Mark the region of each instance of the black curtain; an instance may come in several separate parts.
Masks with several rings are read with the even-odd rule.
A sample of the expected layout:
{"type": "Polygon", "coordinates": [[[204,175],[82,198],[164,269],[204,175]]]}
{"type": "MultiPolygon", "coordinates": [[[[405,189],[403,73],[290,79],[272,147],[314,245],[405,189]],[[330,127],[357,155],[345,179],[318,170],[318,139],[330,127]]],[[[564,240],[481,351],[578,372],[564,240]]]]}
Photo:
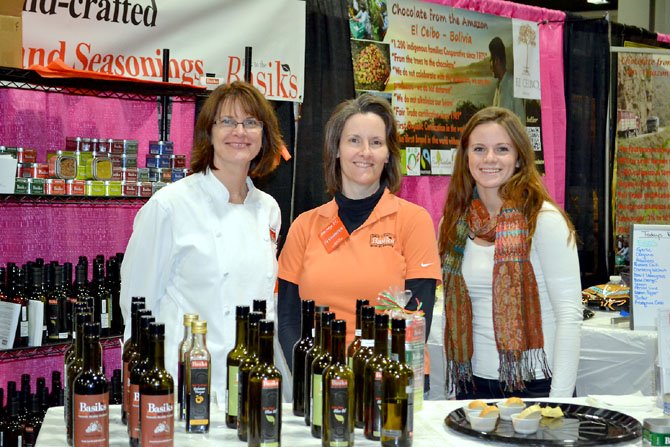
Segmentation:
{"type": "Polygon", "coordinates": [[[608,273],[606,260],[608,243],[605,239],[605,227],[608,217],[605,213],[605,164],[606,136],[607,128],[608,86],[610,81],[609,24],[605,19],[586,19],[570,14],[566,19],[564,42],[564,64],[567,119],[566,128],[566,188],[565,209],[574,223],[578,237],[578,249],[583,288],[607,281],[608,273]]]}

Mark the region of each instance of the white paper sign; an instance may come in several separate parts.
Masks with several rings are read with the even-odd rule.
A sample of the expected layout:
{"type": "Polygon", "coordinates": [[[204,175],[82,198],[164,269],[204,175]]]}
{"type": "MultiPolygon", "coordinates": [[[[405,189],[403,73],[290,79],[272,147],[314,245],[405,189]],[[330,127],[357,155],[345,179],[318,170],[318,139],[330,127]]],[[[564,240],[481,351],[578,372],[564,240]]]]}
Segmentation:
{"type": "Polygon", "coordinates": [[[29,320],[29,346],[41,346],[42,342],[43,328],[44,320],[43,322],[44,305],[41,301],[35,300],[28,300],[29,304],[28,310],[29,320]]]}
{"type": "Polygon", "coordinates": [[[21,306],[18,304],[8,302],[0,301],[0,350],[10,349],[13,347],[19,316],[21,306]]]}
{"type": "Polygon", "coordinates": [[[631,325],[632,329],[656,330],[656,321],[659,310],[670,308],[670,225],[651,225],[635,224],[632,229],[631,264],[631,308],[632,314],[631,325]]]}
{"type": "Polygon", "coordinates": [[[0,193],[9,194],[13,194],[15,189],[15,183],[17,168],[17,160],[8,155],[0,155],[0,193]]]}

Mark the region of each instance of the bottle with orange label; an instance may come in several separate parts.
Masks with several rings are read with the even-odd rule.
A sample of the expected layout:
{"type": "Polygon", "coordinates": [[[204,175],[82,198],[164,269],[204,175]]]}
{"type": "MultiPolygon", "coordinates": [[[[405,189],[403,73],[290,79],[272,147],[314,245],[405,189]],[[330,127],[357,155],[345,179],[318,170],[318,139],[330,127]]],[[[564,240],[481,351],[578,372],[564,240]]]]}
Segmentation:
{"type": "Polygon", "coordinates": [[[165,324],[152,322],[149,326],[149,349],[148,353],[149,363],[146,373],[142,375],[139,388],[140,392],[140,446],[145,447],[155,446],[172,447],[174,439],[174,381],[172,375],[165,369],[164,356],[165,324]]]}
{"type": "Polygon", "coordinates": [[[186,403],[186,431],[192,433],[205,433],[209,431],[210,421],[210,400],[211,378],[211,356],[206,345],[207,321],[194,320],[191,324],[192,328],[192,341],[190,350],[185,355],[185,392],[184,399],[186,403]]]}
{"type": "Polygon", "coordinates": [[[100,337],[100,323],[90,323],[84,323],[83,329],[84,341],[84,368],[74,381],[73,432],[73,447],[96,446],[105,447],[109,445],[109,401],[108,384],[102,369],[100,337]]]}
{"type": "Polygon", "coordinates": [[[139,316],[138,311],[145,308],[145,297],[131,297],[131,336],[124,344],[122,351],[122,365],[123,369],[122,388],[122,424],[127,424],[128,409],[129,373],[129,364],[134,355],[138,355],[138,332],[139,316]]]}
{"type": "Polygon", "coordinates": [[[275,446],[281,445],[281,438],[282,375],[274,365],[273,360],[274,356],[273,351],[274,322],[270,320],[261,320],[259,324],[259,339],[258,362],[249,375],[249,386],[248,447],[275,446]]]}

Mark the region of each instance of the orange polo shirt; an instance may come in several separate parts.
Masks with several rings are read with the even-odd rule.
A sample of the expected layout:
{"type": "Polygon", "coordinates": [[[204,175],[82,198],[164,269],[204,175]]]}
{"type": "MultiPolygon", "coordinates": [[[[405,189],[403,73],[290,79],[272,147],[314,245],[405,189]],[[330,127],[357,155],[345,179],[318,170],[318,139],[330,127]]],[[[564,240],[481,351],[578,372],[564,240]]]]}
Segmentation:
{"type": "Polygon", "coordinates": [[[328,253],[318,234],[337,217],[338,207],[334,199],[326,204],[301,214],[290,227],[286,241],[279,258],[279,278],[298,285],[301,299],[313,299],[317,305],[328,305],[338,318],[347,321],[347,344],[353,340],[355,328],[355,299],[368,299],[371,305],[377,305],[377,294],[395,287],[402,291],[406,279],[426,278],[441,281],[441,269],[433,223],[428,213],[424,208],[393,195],[386,189],[367,220],[332,251],[328,253]]]}

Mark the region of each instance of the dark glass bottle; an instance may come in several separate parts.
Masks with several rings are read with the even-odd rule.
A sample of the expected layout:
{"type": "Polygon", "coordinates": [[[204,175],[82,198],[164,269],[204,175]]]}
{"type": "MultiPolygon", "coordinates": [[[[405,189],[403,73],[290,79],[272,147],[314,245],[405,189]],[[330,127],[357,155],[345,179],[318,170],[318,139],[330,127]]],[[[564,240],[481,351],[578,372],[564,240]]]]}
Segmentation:
{"type": "Polygon", "coordinates": [[[15,338],[13,347],[27,347],[29,343],[29,302],[27,297],[24,292],[24,271],[14,266],[10,271],[8,289],[8,301],[17,304],[21,306],[18,323],[16,330],[15,338]]]}
{"type": "Polygon", "coordinates": [[[110,309],[111,317],[111,327],[110,332],[114,335],[122,334],[124,329],[123,319],[120,306],[120,288],[121,284],[120,279],[120,266],[115,257],[110,257],[105,264],[106,268],[105,283],[106,288],[110,291],[111,297],[110,309]]]}
{"type": "Polygon", "coordinates": [[[349,345],[347,349],[347,360],[349,368],[353,370],[353,357],[356,351],[361,347],[362,325],[362,318],[361,314],[363,306],[369,305],[369,300],[365,299],[356,299],[356,306],[355,335],[353,341],[349,345]]]}
{"type": "Polygon", "coordinates": [[[281,446],[281,437],[282,375],[273,364],[273,350],[274,322],[269,320],[261,320],[259,326],[259,345],[258,362],[251,372],[249,378],[249,394],[248,447],[258,447],[272,445],[281,446]]]}
{"type": "Polygon", "coordinates": [[[92,313],[88,312],[79,312],[75,318],[76,336],[74,340],[75,346],[75,350],[69,361],[65,366],[64,371],[65,380],[64,401],[64,413],[66,424],[66,433],[68,444],[72,444],[74,421],[74,382],[79,373],[83,372],[84,364],[83,354],[84,346],[84,324],[92,322],[92,313]]]}
{"type": "Polygon", "coordinates": [[[292,361],[293,383],[292,395],[293,399],[293,414],[297,416],[304,416],[305,361],[307,353],[314,345],[314,335],[313,337],[314,324],[315,302],[312,300],[302,300],[301,305],[302,316],[301,319],[301,338],[293,345],[292,361]]]}
{"type": "Polygon", "coordinates": [[[262,318],[265,319],[267,314],[266,312],[267,306],[266,300],[258,299],[252,301],[252,311],[262,313],[262,318]]]}
{"type": "MultiPolygon", "coordinates": [[[[79,302],[73,306],[73,314],[72,318],[73,324],[70,335],[71,342],[64,354],[64,373],[67,369],[67,364],[70,362],[71,358],[74,354],[76,346],[76,339],[78,334],[76,330],[76,315],[81,312],[89,312],[92,318],[92,311],[85,303],[79,302]]],[[[66,376],[64,382],[67,383],[67,379],[66,376]]]]}
{"type": "Polygon", "coordinates": [[[345,350],[346,336],[346,322],[342,320],[334,320],[331,325],[332,339],[332,352],[333,360],[330,366],[324,371],[323,377],[324,391],[323,412],[322,447],[331,447],[336,445],[342,447],[352,447],[354,443],[354,375],[352,370],[348,367],[345,350]]]}
{"type": "Polygon", "coordinates": [[[406,321],[401,319],[393,319],[391,323],[392,329],[391,337],[392,341],[392,360],[382,373],[382,415],[381,444],[385,447],[411,447],[413,435],[413,417],[414,407],[413,402],[414,380],[414,373],[411,367],[406,363],[405,340],[406,321]]]}
{"type": "Polygon", "coordinates": [[[183,314],[183,337],[178,346],[178,365],[177,402],[179,406],[178,417],[179,420],[184,420],[186,415],[186,402],[185,398],[186,392],[185,361],[185,355],[190,350],[192,341],[192,322],[198,320],[199,315],[195,314],[183,314]]]}
{"type": "Polygon", "coordinates": [[[23,447],[34,447],[41,427],[44,416],[41,410],[40,399],[36,393],[29,396],[28,413],[23,426],[23,447]]]}
{"type": "Polygon", "coordinates": [[[0,267],[0,301],[7,301],[7,271],[6,267],[0,267]]]}
{"type": "Polygon", "coordinates": [[[355,426],[358,428],[364,428],[363,392],[365,377],[365,365],[370,358],[374,355],[374,333],[375,335],[374,323],[375,309],[371,306],[363,306],[361,310],[362,318],[362,327],[361,346],[355,354],[352,362],[355,379],[354,384],[355,426]]]}
{"type": "Polygon", "coordinates": [[[4,433],[5,446],[17,447],[21,446],[24,420],[19,416],[19,398],[17,395],[11,396],[8,394],[4,433]]]}
{"type": "Polygon", "coordinates": [[[184,396],[186,403],[186,431],[192,433],[208,433],[210,425],[210,401],[211,379],[211,356],[206,345],[207,321],[196,320],[192,322],[192,340],[191,347],[185,355],[184,361],[185,365],[185,372],[186,392],[184,396]]]}
{"type": "Polygon", "coordinates": [[[248,395],[248,380],[251,370],[255,367],[258,362],[259,323],[262,318],[262,312],[250,312],[247,333],[248,333],[247,344],[247,355],[241,359],[238,371],[238,405],[237,428],[238,440],[247,441],[248,431],[249,404],[248,395]]]}
{"type": "Polygon", "coordinates": [[[53,370],[51,376],[51,388],[49,396],[49,403],[50,407],[64,406],[64,390],[62,384],[60,371],[53,370]]]}
{"type": "Polygon", "coordinates": [[[310,411],[311,415],[311,435],[319,439],[322,433],[323,415],[323,373],[328,366],[332,363],[331,344],[331,324],[335,316],[334,312],[322,312],[321,331],[321,351],[320,355],[316,356],[311,365],[311,379],[312,385],[310,411]]]}
{"type": "Polygon", "coordinates": [[[114,369],[112,377],[109,384],[109,399],[110,405],[121,405],[123,401],[122,398],[123,389],[122,386],[122,382],[121,369],[114,369]]]}
{"type": "Polygon", "coordinates": [[[388,315],[384,314],[377,314],[375,317],[375,337],[374,356],[365,364],[364,383],[364,434],[367,439],[376,440],[380,440],[381,430],[381,397],[382,375],[383,371],[388,365],[390,361],[388,350],[388,315]]]}
{"type": "Polygon", "coordinates": [[[149,328],[149,338],[150,342],[148,355],[149,361],[147,370],[142,376],[140,382],[140,445],[144,446],[159,445],[173,445],[174,433],[174,381],[170,373],[165,369],[164,358],[165,325],[161,323],[150,323],[149,328]]]}
{"type": "MultiPolygon", "coordinates": [[[[81,265],[77,265],[75,268],[75,281],[70,286],[68,294],[67,306],[68,324],[69,331],[73,333],[74,315],[75,315],[74,306],[78,303],[90,298],[92,300],[87,284],[86,272],[85,267],[81,265]]],[[[90,310],[92,314],[94,310],[92,306],[90,310]]]]}
{"type": "Polygon", "coordinates": [[[241,360],[247,355],[247,329],[249,318],[249,306],[236,306],[236,339],[234,348],[228,354],[226,360],[227,375],[226,388],[226,408],[225,419],[227,428],[237,429],[238,405],[238,371],[241,360]]]}
{"type": "Polygon", "coordinates": [[[43,281],[43,268],[39,266],[35,265],[32,268],[32,279],[31,283],[32,285],[30,295],[27,297],[31,300],[38,301],[43,304],[43,316],[41,336],[41,344],[45,344],[48,342],[47,321],[47,296],[43,281]]]}
{"type": "Polygon", "coordinates": [[[129,366],[131,361],[134,357],[139,355],[139,319],[141,315],[151,313],[148,309],[145,313],[140,313],[141,310],[145,310],[145,297],[133,297],[131,300],[131,337],[124,343],[122,354],[122,401],[121,418],[123,425],[127,424],[129,408],[129,396],[130,374],[129,366]]]}
{"type": "Polygon", "coordinates": [[[47,330],[49,341],[54,342],[61,342],[67,340],[69,336],[67,329],[66,317],[67,307],[67,295],[63,287],[63,275],[62,266],[58,265],[52,267],[53,271],[53,285],[48,294],[47,299],[47,330]]]}
{"type": "Polygon", "coordinates": [[[111,320],[111,293],[107,288],[104,281],[105,277],[104,268],[104,264],[97,261],[94,264],[93,279],[90,285],[90,293],[94,296],[95,300],[94,316],[96,321],[100,323],[101,331],[101,336],[109,336],[110,334],[112,321],[111,320]]]}
{"type": "Polygon", "coordinates": [[[149,365],[149,337],[148,330],[150,323],[155,322],[155,317],[148,315],[141,315],[140,322],[139,355],[131,360],[129,365],[130,375],[129,400],[128,424],[129,444],[132,447],[139,447],[140,443],[140,383],[142,377],[148,369],[149,365]]]}
{"type": "MultiPolygon", "coordinates": [[[[322,329],[323,314],[328,313],[328,307],[322,306],[317,306],[315,310],[315,316],[314,345],[307,353],[305,360],[305,369],[304,406],[305,424],[309,427],[311,424],[311,409],[312,385],[311,366],[315,358],[322,354],[322,329]]],[[[326,318],[331,320],[334,319],[334,315],[328,315],[326,318]]]]}
{"type": "Polygon", "coordinates": [[[100,330],[99,323],[89,323],[83,325],[84,347],[83,353],[84,361],[84,367],[81,373],[74,379],[73,432],[73,447],[82,447],[88,445],[109,445],[109,401],[108,384],[102,369],[101,359],[100,330]]]}

